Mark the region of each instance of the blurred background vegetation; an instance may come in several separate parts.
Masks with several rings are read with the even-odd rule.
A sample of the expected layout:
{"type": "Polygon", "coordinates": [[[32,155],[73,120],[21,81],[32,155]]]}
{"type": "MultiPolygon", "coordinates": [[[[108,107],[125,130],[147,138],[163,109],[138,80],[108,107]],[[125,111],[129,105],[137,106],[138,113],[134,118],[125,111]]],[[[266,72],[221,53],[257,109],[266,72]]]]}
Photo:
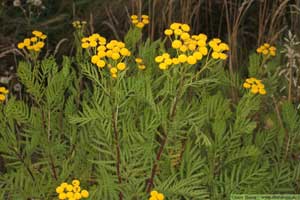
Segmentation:
{"type": "Polygon", "coordinates": [[[231,72],[238,71],[244,72],[244,66],[247,62],[246,56],[263,42],[268,42],[272,44],[280,44],[283,38],[289,31],[298,37],[300,33],[300,1],[298,0],[95,0],[64,0],[60,1],[56,0],[2,0],[0,10],[0,76],[9,76],[15,69],[18,53],[16,48],[16,43],[29,34],[34,29],[40,30],[46,33],[49,38],[47,42],[48,53],[54,52],[57,44],[61,41],[58,51],[58,55],[67,55],[74,54],[73,34],[74,30],[71,23],[75,20],[84,20],[88,22],[88,34],[97,32],[108,38],[122,39],[129,28],[130,24],[129,16],[132,14],[148,14],[151,19],[151,23],[145,30],[145,37],[149,36],[153,41],[163,35],[163,30],[172,22],[183,22],[191,25],[194,33],[205,33],[212,37],[219,37],[223,40],[228,42],[231,48],[231,54],[227,64],[231,72]]]}

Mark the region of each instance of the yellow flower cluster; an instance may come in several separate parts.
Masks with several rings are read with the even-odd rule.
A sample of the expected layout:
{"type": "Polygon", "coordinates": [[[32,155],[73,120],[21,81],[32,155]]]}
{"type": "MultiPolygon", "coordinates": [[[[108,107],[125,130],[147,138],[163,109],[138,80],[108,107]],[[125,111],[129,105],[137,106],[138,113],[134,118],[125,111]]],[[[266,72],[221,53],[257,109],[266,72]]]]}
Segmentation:
{"type": "Polygon", "coordinates": [[[142,29],[145,25],[149,24],[149,16],[147,15],[142,15],[140,19],[139,18],[137,15],[132,15],[131,17],[131,21],[137,28],[141,28],[142,29]]]}
{"type": "Polygon", "coordinates": [[[6,97],[6,96],[9,92],[9,90],[8,90],[4,87],[0,87],[0,103],[5,101],[6,97]]]}
{"type": "Polygon", "coordinates": [[[27,50],[38,52],[43,48],[45,44],[44,41],[47,37],[46,35],[39,31],[34,30],[33,33],[32,31],[33,36],[29,38],[25,38],[23,41],[23,42],[18,43],[18,48],[21,49],[27,48],[27,50]]]}
{"type": "Polygon", "coordinates": [[[72,24],[74,28],[79,29],[83,28],[87,23],[86,21],[80,21],[76,20],[78,21],[73,21],[72,24]]]}
{"type": "Polygon", "coordinates": [[[228,44],[221,42],[221,39],[216,38],[212,40],[207,44],[207,35],[201,33],[197,35],[190,35],[191,28],[188,24],[172,23],[169,28],[164,31],[164,34],[170,38],[172,43],[172,47],[177,51],[177,57],[171,58],[169,54],[165,53],[156,57],[155,60],[159,64],[159,68],[163,70],[168,69],[170,65],[176,65],[182,63],[188,63],[189,65],[193,65],[200,61],[203,57],[208,55],[209,51],[208,49],[208,45],[213,49],[212,56],[215,59],[221,59],[225,60],[228,56],[222,52],[229,50],[228,44]]]}
{"type": "Polygon", "coordinates": [[[81,190],[80,183],[80,181],[78,180],[74,180],[73,179],[72,184],[67,184],[69,183],[64,182],[59,186],[56,189],[57,194],[58,192],[58,198],[62,200],[66,199],[71,200],[75,200],[83,198],[88,198],[89,194],[87,190],[81,190]]]}
{"type": "Polygon", "coordinates": [[[224,53],[224,51],[228,51],[229,50],[229,46],[225,43],[222,43],[220,39],[219,38],[215,38],[213,39],[209,42],[209,46],[211,47],[213,51],[211,55],[213,59],[217,59],[226,60],[227,58],[227,54],[224,53]]]}
{"type": "Polygon", "coordinates": [[[276,54],[276,47],[269,45],[271,44],[265,43],[256,49],[257,53],[262,54],[265,56],[275,56],[276,54]]]}
{"type": "Polygon", "coordinates": [[[247,89],[250,89],[250,92],[254,94],[258,94],[257,93],[264,95],[266,94],[265,85],[260,82],[262,81],[255,78],[249,78],[243,83],[243,87],[247,89]]]}
{"type": "Polygon", "coordinates": [[[138,67],[138,69],[143,70],[146,68],[146,67],[143,62],[143,59],[141,58],[136,58],[135,61],[137,63],[138,67]]]}
{"type": "Polygon", "coordinates": [[[107,63],[110,73],[113,78],[117,78],[117,75],[118,71],[122,71],[126,69],[126,65],[124,61],[125,58],[131,55],[131,52],[125,47],[125,43],[115,40],[111,40],[108,44],[105,38],[97,34],[90,35],[92,36],[82,38],[82,42],[81,46],[86,49],[91,48],[93,53],[94,53],[91,58],[91,62],[101,69],[105,67],[107,63]]]}
{"type": "Polygon", "coordinates": [[[151,195],[149,199],[150,200],[164,200],[164,195],[162,193],[158,193],[158,192],[154,190],[155,191],[151,191],[150,195],[151,195]]]}

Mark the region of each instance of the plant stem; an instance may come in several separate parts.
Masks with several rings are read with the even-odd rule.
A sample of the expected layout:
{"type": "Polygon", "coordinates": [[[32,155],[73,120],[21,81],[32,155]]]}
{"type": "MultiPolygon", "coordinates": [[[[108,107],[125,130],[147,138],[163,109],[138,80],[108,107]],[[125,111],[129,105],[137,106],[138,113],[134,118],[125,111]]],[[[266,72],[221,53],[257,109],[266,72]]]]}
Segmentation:
{"type": "MultiPolygon", "coordinates": [[[[122,182],[122,180],[120,170],[120,149],[119,138],[119,134],[117,126],[118,106],[116,110],[117,111],[113,111],[112,118],[113,124],[114,136],[116,148],[116,155],[117,153],[116,162],[116,171],[118,179],[118,183],[121,184],[122,182]]],[[[123,199],[123,195],[122,192],[119,192],[119,199],[121,200],[123,199]]]]}
{"type": "MultiPolygon", "coordinates": [[[[168,135],[166,130],[162,131],[164,132],[163,137],[156,155],[156,160],[155,160],[151,171],[151,175],[147,183],[146,190],[146,191],[148,194],[151,190],[153,186],[154,177],[155,177],[158,165],[158,161],[159,162],[164,149],[168,138],[167,134],[168,135]]],[[[178,89],[174,98],[173,101],[174,102],[171,107],[169,117],[168,117],[170,121],[174,121],[173,120],[176,115],[177,104],[179,99],[180,99],[184,83],[185,76],[186,70],[187,68],[183,66],[183,68],[182,73],[180,72],[182,75],[180,81],[178,89]]]]}

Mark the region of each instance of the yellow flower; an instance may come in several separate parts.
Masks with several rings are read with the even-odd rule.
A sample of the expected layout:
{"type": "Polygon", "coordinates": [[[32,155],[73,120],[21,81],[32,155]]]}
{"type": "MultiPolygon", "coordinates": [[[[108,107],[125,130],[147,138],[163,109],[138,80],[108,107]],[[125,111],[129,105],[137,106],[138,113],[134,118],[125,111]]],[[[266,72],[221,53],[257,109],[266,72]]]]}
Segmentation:
{"type": "Polygon", "coordinates": [[[161,63],[160,62],[159,67],[161,70],[166,70],[168,67],[166,63],[161,63]]]}
{"type": "Polygon", "coordinates": [[[164,200],[164,195],[161,193],[156,192],[158,191],[153,191],[149,194],[152,196],[148,199],[151,200],[164,200]]]}
{"type": "Polygon", "coordinates": [[[104,60],[98,60],[96,64],[99,68],[101,68],[105,67],[105,63],[106,64],[104,60]]]}
{"type": "Polygon", "coordinates": [[[270,44],[266,43],[264,43],[263,46],[267,48],[271,47],[270,46],[270,44]]]}
{"type": "Polygon", "coordinates": [[[168,65],[171,65],[173,63],[172,59],[168,58],[167,59],[166,58],[164,62],[168,65]]]}
{"type": "Polygon", "coordinates": [[[263,49],[260,47],[256,49],[257,54],[258,53],[262,53],[263,49]]]}
{"type": "Polygon", "coordinates": [[[142,28],[144,27],[144,23],[142,22],[138,22],[136,25],[136,27],[141,29],[142,28]]]}
{"type": "Polygon", "coordinates": [[[131,15],[131,19],[133,20],[138,19],[138,16],[136,15],[131,15]]]}
{"type": "Polygon", "coordinates": [[[193,65],[197,63],[197,59],[193,56],[188,56],[187,59],[187,63],[191,65],[193,65]]]}
{"type": "Polygon", "coordinates": [[[206,35],[202,33],[201,32],[198,36],[200,41],[201,40],[206,41],[207,39],[207,35],[206,35]]]}
{"type": "Polygon", "coordinates": [[[80,181],[76,179],[72,181],[72,185],[75,186],[79,186],[80,185],[80,181]]]}
{"type": "Polygon", "coordinates": [[[181,47],[182,46],[182,42],[179,40],[174,40],[172,43],[172,47],[175,49],[177,49],[181,47]]]}
{"type": "Polygon", "coordinates": [[[264,87],[266,86],[260,82],[262,81],[255,78],[247,78],[245,82],[243,83],[243,87],[247,89],[250,89],[250,92],[254,94],[260,93],[258,94],[265,95],[266,93],[266,91],[264,87]]]}
{"type": "Polygon", "coordinates": [[[140,64],[144,61],[140,58],[136,58],[135,61],[136,63],[140,64]]]}
{"type": "Polygon", "coordinates": [[[65,182],[63,182],[60,186],[65,189],[66,188],[68,184],[65,182]]]}
{"type": "Polygon", "coordinates": [[[206,46],[206,41],[201,39],[200,41],[199,39],[197,43],[199,45],[197,46],[204,47],[206,46]]]}
{"type": "Polygon", "coordinates": [[[229,46],[225,43],[221,43],[220,45],[219,43],[219,47],[222,51],[226,51],[229,50],[229,46]]]}
{"type": "Polygon", "coordinates": [[[189,48],[185,45],[182,45],[180,48],[181,53],[182,52],[186,52],[188,49],[189,48]]]}
{"type": "Polygon", "coordinates": [[[164,60],[163,56],[156,56],[155,58],[155,62],[158,63],[162,62],[164,60]]]}
{"type": "Polygon", "coordinates": [[[203,56],[201,53],[202,52],[194,52],[193,54],[193,58],[194,56],[197,60],[201,60],[203,56]]]}
{"type": "Polygon", "coordinates": [[[172,63],[175,65],[179,64],[179,62],[178,58],[172,58],[172,63]]]}
{"type": "Polygon", "coordinates": [[[142,64],[143,65],[138,65],[138,67],[140,70],[144,70],[146,67],[146,66],[142,64]]]}
{"type": "Polygon", "coordinates": [[[72,198],[74,195],[74,193],[72,192],[67,192],[66,194],[67,198],[72,198]]]}
{"type": "Polygon", "coordinates": [[[190,37],[191,36],[187,33],[182,33],[181,36],[180,36],[182,40],[188,40],[190,37]]]}
{"type": "Polygon", "coordinates": [[[77,199],[81,199],[82,197],[82,195],[81,194],[77,192],[77,193],[74,194],[74,198],[77,199]]]}
{"type": "Polygon", "coordinates": [[[265,95],[266,94],[266,90],[263,88],[259,88],[259,93],[263,95],[265,95]]]}
{"type": "Polygon", "coordinates": [[[147,15],[142,15],[141,17],[144,19],[149,19],[149,16],[147,15]]]}
{"type": "Polygon", "coordinates": [[[196,49],[196,45],[191,43],[191,44],[188,45],[188,49],[191,51],[194,51],[196,49]]]}
{"type": "Polygon", "coordinates": [[[64,188],[60,186],[59,185],[56,189],[56,193],[63,193],[64,192],[64,188]]]}
{"type": "Polygon", "coordinates": [[[33,42],[36,42],[37,41],[37,37],[32,37],[29,39],[33,42]]]}
{"type": "Polygon", "coordinates": [[[199,50],[200,53],[205,56],[208,54],[208,50],[207,47],[200,47],[199,50]]]}
{"type": "Polygon", "coordinates": [[[29,38],[25,38],[27,39],[23,39],[25,40],[23,41],[25,46],[30,46],[30,42],[31,42],[29,38]]]}
{"type": "Polygon", "coordinates": [[[223,53],[219,53],[219,58],[222,60],[226,60],[228,56],[227,55],[223,53]]]}
{"type": "Polygon", "coordinates": [[[119,53],[120,52],[120,48],[116,46],[114,47],[113,47],[112,51],[116,53],[119,53]]]}
{"type": "Polygon", "coordinates": [[[106,50],[106,56],[110,58],[111,58],[111,57],[113,53],[113,51],[112,50],[108,50],[107,52],[106,50]]]}
{"type": "Polygon", "coordinates": [[[170,26],[171,29],[175,30],[180,28],[181,24],[179,23],[172,23],[170,26]]]}
{"type": "Polygon", "coordinates": [[[101,46],[97,47],[97,51],[105,51],[106,49],[107,48],[103,45],[99,45],[101,46]]]}
{"type": "Polygon", "coordinates": [[[149,20],[148,19],[144,19],[143,18],[142,23],[146,25],[149,24],[149,20]]]}
{"type": "Polygon", "coordinates": [[[44,34],[39,37],[43,40],[47,38],[47,35],[44,34]]]}
{"type": "Polygon", "coordinates": [[[190,28],[188,24],[182,24],[181,27],[182,30],[186,32],[189,32],[190,30],[190,28]]]}
{"type": "Polygon", "coordinates": [[[66,193],[60,193],[58,197],[60,200],[63,200],[67,198],[67,197],[66,193]]]}
{"type": "Polygon", "coordinates": [[[180,54],[182,55],[179,55],[178,59],[180,63],[183,63],[187,61],[187,56],[184,54],[180,54]]]}
{"type": "Polygon", "coordinates": [[[85,49],[89,47],[89,43],[85,42],[81,44],[81,47],[85,49]]]}
{"type": "Polygon", "coordinates": [[[91,61],[94,65],[95,64],[100,60],[100,57],[97,55],[93,55],[95,56],[92,56],[91,61]]]}
{"type": "Polygon", "coordinates": [[[39,48],[43,48],[45,44],[46,43],[39,41],[41,42],[37,42],[36,44],[39,48]]]}
{"type": "Polygon", "coordinates": [[[133,19],[137,19],[139,17],[136,15],[131,15],[131,17],[129,18],[133,19]]]}
{"type": "Polygon", "coordinates": [[[163,53],[162,56],[165,60],[166,59],[170,58],[170,55],[167,53],[163,53]]]}
{"type": "Polygon", "coordinates": [[[254,94],[258,93],[258,87],[254,85],[254,87],[253,85],[250,91],[254,94]]]}
{"type": "Polygon", "coordinates": [[[126,48],[122,48],[120,51],[120,54],[123,56],[129,56],[130,55],[130,51],[126,48]]]}
{"type": "Polygon", "coordinates": [[[121,50],[121,48],[125,48],[125,43],[121,42],[118,42],[117,44],[117,48],[118,46],[121,50]]]}
{"type": "Polygon", "coordinates": [[[23,49],[25,45],[23,44],[25,43],[22,42],[18,43],[18,47],[19,49],[23,49]]]}
{"type": "Polygon", "coordinates": [[[273,56],[277,55],[276,54],[276,52],[274,51],[270,51],[270,55],[273,56]]]}
{"type": "Polygon", "coordinates": [[[118,53],[112,53],[111,58],[114,60],[118,60],[120,58],[120,54],[118,53]]]}
{"type": "Polygon", "coordinates": [[[173,34],[173,30],[169,29],[166,29],[164,32],[165,35],[169,36],[173,34]]]}
{"type": "Polygon", "coordinates": [[[123,71],[126,67],[125,63],[121,62],[117,64],[117,69],[122,71],[122,69],[123,71]]]}
{"type": "Polygon", "coordinates": [[[4,87],[0,87],[0,93],[7,94],[10,92],[4,87]]]}
{"type": "Polygon", "coordinates": [[[44,34],[42,32],[34,30],[33,32],[32,30],[32,34],[38,37],[40,37],[44,34]]]}
{"type": "Polygon", "coordinates": [[[0,100],[1,102],[5,100],[6,99],[5,95],[1,94],[0,95],[0,100]]]}
{"type": "Polygon", "coordinates": [[[252,86],[248,83],[246,81],[243,85],[243,87],[247,89],[251,87],[252,86]]]}
{"type": "Polygon", "coordinates": [[[263,56],[264,55],[266,55],[270,52],[266,49],[262,51],[263,56]]]}
{"type": "Polygon", "coordinates": [[[95,41],[91,41],[90,43],[90,47],[96,47],[97,46],[97,42],[95,41]]]}
{"type": "Polygon", "coordinates": [[[217,52],[212,52],[212,58],[214,59],[218,59],[220,56],[221,55],[217,52]]]}
{"type": "Polygon", "coordinates": [[[136,25],[139,21],[136,19],[134,19],[133,18],[132,23],[136,25]]]}
{"type": "Polygon", "coordinates": [[[81,192],[81,196],[84,198],[88,198],[89,194],[87,190],[82,190],[81,192]]]}
{"type": "Polygon", "coordinates": [[[69,184],[66,186],[66,190],[70,192],[73,190],[73,186],[69,184]]]}
{"type": "Polygon", "coordinates": [[[97,55],[101,58],[104,58],[106,56],[106,52],[104,51],[98,51],[97,55]]]}
{"type": "Polygon", "coordinates": [[[40,47],[38,45],[34,45],[33,48],[33,50],[37,52],[40,51],[40,47]]]}
{"type": "Polygon", "coordinates": [[[175,29],[174,32],[175,35],[181,35],[182,34],[182,30],[180,29],[175,29]]]}
{"type": "Polygon", "coordinates": [[[112,67],[110,70],[110,73],[114,74],[117,73],[118,69],[116,67],[112,67]]]}
{"type": "Polygon", "coordinates": [[[113,78],[117,78],[117,74],[116,73],[112,73],[111,76],[113,78]]]}
{"type": "Polygon", "coordinates": [[[74,193],[79,192],[81,191],[81,187],[79,185],[75,185],[73,188],[73,192],[76,192],[74,193]]]}

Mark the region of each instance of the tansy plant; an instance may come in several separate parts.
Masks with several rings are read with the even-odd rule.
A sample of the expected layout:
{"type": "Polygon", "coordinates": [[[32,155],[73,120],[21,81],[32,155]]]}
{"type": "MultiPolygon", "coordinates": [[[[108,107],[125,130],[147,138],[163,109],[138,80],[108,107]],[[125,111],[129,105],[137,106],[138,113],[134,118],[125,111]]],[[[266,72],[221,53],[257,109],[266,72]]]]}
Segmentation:
{"type": "Polygon", "coordinates": [[[277,55],[276,54],[276,47],[274,46],[272,46],[268,43],[264,43],[264,44],[257,48],[256,51],[259,54],[261,54],[266,57],[273,56],[277,55]]]}
{"type": "MultiPolygon", "coordinates": [[[[160,200],[166,199],[179,200],[185,199],[206,200],[229,199],[231,194],[270,193],[280,192],[295,193],[299,192],[300,169],[297,160],[299,146],[300,114],[293,104],[282,100],[276,101],[277,93],[271,88],[281,87],[282,82],[276,83],[277,79],[256,75],[249,70],[249,77],[243,85],[247,92],[233,100],[231,96],[232,88],[242,88],[239,76],[231,77],[223,66],[229,49],[228,45],[217,38],[210,39],[204,34],[192,34],[192,28],[187,24],[173,23],[165,31],[165,39],[141,41],[141,29],[137,28],[130,29],[123,39],[109,41],[102,35],[96,33],[86,37],[82,35],[76,46],[80,52],[74,56],[37,58],[36,62],[20,61],[17,68],[18,81],[23,85],[21,93],[8,93],[6,88],[0,87],[0,102],[6,101],[0,107],[0,199],[86,199],[121,200],[141,199],[160,200]],[[65,182],[57,185],[58,181],[70,179],[76,175],[79,180],[86,180],[83,188],[77,179],[69,183],[65,182]],[[256,94],[267,94],[264,98],[256,94]],[[266,91],[264,83],[269,86],[266,91]]],[[[34,32],[36,39],[23,41],[23,51],[38,53],[41,49],[34,45],[44,40],[44,33],[34,32]]],[[[250,57],[251,66],[259,67],[262,56],[256,53],[254,59],[250,57]]]]}
{"type": "Polygon", "coordinates": [[[87,198],[89,197],[89,193],[87,190],[83,189],[81,189],[79,180],[76,179],[72,181],[72,184],[69,184],[65,182],[61,183],[61,185],[56,188],[56,192],[58,195],[58,199],[63,200],[77,200],[87,198]]]}
{"type": "Polygon", "coordinates": [[[35,30],[33,31],[32,32],[32,36],[24,39],[22,42],[18,43],[17,47],[22,50],[26,57],[27,57],[32,60],[36,60],[41,50],[45,45],[45,43],[44,41],[47,37],[47,35],[46,35],[40,31],[35,30]]]}
{"type": "Polygon", "coordinates": [[[151,191],[149,200],[164,200],[164,195],[163,194],[156,191],[156,190],[152,190],[154,191],[151,191]]]}
{"type": "Polygon", "coordinates": [[[131,21],[134,26],[141,29],[146,25],[149,24],[149,16],[147,15],[140,15],[142,16],[135,15],[131,15],[131,21]]]}
{"type": "Polygon", "coordinates": [[[263,83],[259,80],[255,78],[249,78],[243,83],[243,87],[247,89],[250,89],[250,92],[254,94],[258,94],[265,95],[266,93],[265,87],[263,83]]]}
{"type": "Polygon", "coordinates": [[[160,70],[167,70],[170,66],[183,65],[194,65],[199,62],[206,57],[205,61],[206,65],[202,69],[202,70],[209,66],[207,61],[209,60],[207,56],[211,56],[215,60],[226,60],[227,56],[224,51],[228,51],[229,49],[228,45],[217,38],[213,39],[207,43],[207,37],[205,34],[201,33],[197,35],[190,35],[190,27],[188,24],[174,23],[170,25],[170,28],[166,29],[164,33],[170,39],[172,48],[176,50],[176,55],[172,56],[168,53],[164,53],[161,55],[156,57],[155,60],[159,65],[160,70]]]}
{"type": "Polygon", "coordinates": [[[0,87],[0,103],[4,102],[6,99],[9,92],[8,89],[7,89],[4,87],[0,87]]]}
{"type": "Polygon", "coordinates": [[[92,63],[97,66],[100,70],[105,70],[106,68],[109,72],[112,78],[117,78],[118,74],[126,69],[126,58],[131,55],[131,52],[125,47],[125,43],[120,41],[115,40],[111,40],[111,41],[107,43],[106,39],[98,34],[94,34],[90,36],[82,38],[82,48],[86,48],[91,56],[91,63],[92,63]]]}
{"type": "Polygon", "coordinates": [[[73,21],[72,24],[74,28],[78,29],[82,29],[86,26],[87,22],[86,21],[82,21],[76,20],[77,21],[73,21]]]}

